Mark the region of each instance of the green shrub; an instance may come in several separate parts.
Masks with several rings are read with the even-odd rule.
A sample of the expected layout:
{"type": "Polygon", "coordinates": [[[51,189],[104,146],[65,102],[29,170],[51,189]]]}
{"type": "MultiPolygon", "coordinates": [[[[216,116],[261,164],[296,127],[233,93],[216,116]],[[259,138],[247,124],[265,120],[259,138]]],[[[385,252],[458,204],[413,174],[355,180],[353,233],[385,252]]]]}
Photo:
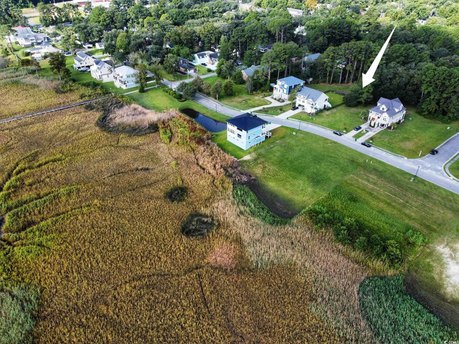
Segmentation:
{"type": "Polygon", "coordinates": [[[250,215],[261,220],[262,221],[272,225],[280,225],[288,223],[289,219],[282,218],[273,213],[270,209],[266,207],[248,187],[243,185],[235,185],[233,188],[233,196],[237,203],[250,215]]]}
{"type": "Polygon", "coordinates": [[[407,293],[404,288],[402,275],[393,277],[371,277],[364,280],[359,287],[359,300],[363,316],[368,323],[376,338],[382,343],[404,344],[407,343],[445,343],[459,340],[458,334],[448,327],[438,318],[420,304],[407,293]]]}
{"type": "Polygon", "coordinates": [[[217,224],[215,220],[208,216],[202,214],[196,213],[192,213],[194,214],[190,214],[182,225],[181,231],[183,235],[190,237],[203,237],[216,228],[217,224]]]}
{"type": "Polygon", "coordinates": [[[170,129],[171,128],[165,127],[161,127],[159,133],[160,133],[160,137],[161,141],[167,144],[169,144],[171,141],[172,137],[172,133],[170,129]]]}
{"type": "Polygon", "coordinates": [[[39,297],[37,291],[22,287],[15,287],[7,288],[3,287],[0,291],[0,344],[23,343],[33,343],[32,333],[35,323],[35,314],[38,308],[39,297]]]}
{"type": "Polygon", "coordinates": [[[175,203],[183,202],[187,197],[188,193],[188,189],[185,187],[177,186],[179,187],[174,187],[167,191],[166,193],[166,197],[170,202],[175,203]]]}

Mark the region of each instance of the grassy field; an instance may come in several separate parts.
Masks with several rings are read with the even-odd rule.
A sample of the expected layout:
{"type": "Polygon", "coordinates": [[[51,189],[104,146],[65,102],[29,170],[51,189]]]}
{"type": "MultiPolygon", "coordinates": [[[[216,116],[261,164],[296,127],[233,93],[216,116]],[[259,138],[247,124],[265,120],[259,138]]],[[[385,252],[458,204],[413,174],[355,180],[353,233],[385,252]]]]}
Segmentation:
{"type": "Polygon", "coordinates": [[[350,84],[311,84],[307,86],[310,87],[326,93],[331,92],[337,92],[335,91],[342,92],[349,92],[352,85],[350,84]]]}
{"type": "MultiPolygon", "coordinates": [[[[239,85],[234,83],[234,96],[222,96],[219,100],[223,103],[238,109],[245,110],[252,108],[267,105],[271,103],[263,98],[270,94],[264,93],[248,94],[245,84],[239,85]]],[[[223,84],[226,80],[216,76],[214,77],[207,78],[204,80],[212,85],[219,80],[220,80],[223,84]]]]}
{"type": "Polygon", "coordinates": [[[459,159],[457,159],[454,163],[449,166],[449,171],[451,174],[457,178],[459,178],[459,159]]]}
{"type": "MultiPolygon", "coordinates": [[[[181,146],[162,144],[157,134],[136,137],[102,132],[94,124],[99,114],[78,109],[0,127],[0,186],[2,202],[1,215],[5,220],[0,248],[0,284],[27,283],[40,290],[40,299],[33,339],[42,342],[110,342],[115,341],[138,343],[150,340],[182,342],[230,342],[242,337],[250,341],[292,342],[298,340],[309,342],[369,341],[373,336],[359,315],[357,293],[358,284],[368,272],[343,256],[342,250],[321,233],[309,230],[305,225],[278,227],[274,231],[270,226],[240,215],[231,197],[231,187],[224,179],[209,173],[203,160],[198,164],[192,151],[181,146]],[[208,213],[218,220],[219,226],[209,237],[194,240],[183,237],[180,232],[181,223],[192,212],[208,213]],[[179,204],[171,203],[163,195],[176,184],[188,187],[188,199],[179,204]],[[327,273],[338,268],[341,274],[327,273]],[[295,270],[290,267],[295,260],[295,270]]],[[[14,323],[15,330],[31,331],[30,311],[35,310],[37,300],[14,290],[0,296],[7,312],[17,312],[0,318],[1,333],[6,342],[23,342],[26,336],[20,336],[5,319],[25,319],[14,323]],[[21,308],[8,300],[14,294],[24,303],[21,308]]],[[[205,152],[197,147],[202,158],[205,152]]]]}
{"type": "Polygon", "coordinates": [[[335,130],[339,130],[343,132],[349,132],[355,127],[365,122],[368,110],[363,107],[350,108],[342,105],[328,110],[322,111],[312,116],[306,113],[299,113],[291,117],[292,118],[313,123],[335,130]]]}
{"type": "Polygon", "coordinates": [[[369,222],[379,221],[381,234],[397,238],[409,228],[417,229],[432,241],[448,232],[457,232],[459,225],[459,196],[451,193],[422,180],[410,181],[410,175],[377,161],[372,161],[365,156],[327,140],[302,132],[297,132],[293,136],[293,129],[278,129],[276,141],[258,146],[252,159],[243,162],[244,166],[256,175],[261,182],[278,195],[289,201],[299,209],[305,208],[320,200],[326,199],[336,209],[347,215],[369,222]]]}
{"type": "Polygon", "coordinates": [[[276,116],[291,109],[292,108],[292,104],[291,103],[276,107],[271,107],[260,110],[258,112],[269,115],[276,116]]]}
{"type": "Polygon", "coordinates": [[[162,88],[156,88],[143,93],[136,93],[128,95],[132,100],[146,108],[151,109],[158,111],[162,111],[172,109],[177,109],[179,110],[189,108],[193,109],[201,113],[220,121],[225,121],[229,118],[215,111],[206,108],[198,103],[189,100],[181,102],[165,92],[164,92],[162,88]]]}
{"type": "Polygon", "coordinates": [[[405,156],[409,158],[414,158],[420,155],[426,155],[434,148],[459,131],[459,121],[448,123],[444,123],[434,120],[426,118],[418,114],[410,107],[405,118],[405,122],[397,126],[395,130],[385,130],[372,137],[372,142],[374,145],[405,156]]]}
{"type": "Polygon", "coordinates": [[[61,94],[57,94],[55,90],[57,83],[52,81],[38,79],[32,76],[25,76],[19,81],[9,82],[0,86],[0,96],[2,103],[0,113],[0,118],[4,118],[19,114],[45,109],[73,102],[80,101],[81,89],[76,85],[73,91],[61,94]]]}

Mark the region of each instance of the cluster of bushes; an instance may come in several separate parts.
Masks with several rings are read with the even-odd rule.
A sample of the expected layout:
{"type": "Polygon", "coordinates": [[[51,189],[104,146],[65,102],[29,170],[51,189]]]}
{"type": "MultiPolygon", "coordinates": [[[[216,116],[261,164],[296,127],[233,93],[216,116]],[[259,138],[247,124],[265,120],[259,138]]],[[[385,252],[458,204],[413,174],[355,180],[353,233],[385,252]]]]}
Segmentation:
{"type": "Polygon", "coordinates": [[[213,218],[206,215],[201,214],[197,213],[194,213],[189,215],[182,225],[181,231],[183,235],[190,237],[205,237],[206,235],[217,227],[217,222],[213,218]]]}
{"type": "Polygon", "coordinates": [[[254,217],[259,219],[264,222],[273,225],[282,225],[288,223],[288,219],[282,218],[273,213],[269,208],[260,201],[257,197],[247,186],[243,185],[234,185],[233,190],[233,196],[236,201],[238,205],[242,206],[245,211],[250,215],[254,217]]]}
{"type": "Polygon", "coordinates": [[[359,301],[363,316],[370,326],[376,338],[383,343],[451,343],[459,340],[459,335],[451,329],[446,326],[442,321],[420,304],[407,293],[405,289],[402,276],[395,276],[393,277],[371,277],[364,280],[359,287],[359,301]]]}
{"type": "MultiPolygon", "coordinates": [[[[346,245],[351,245],[356,249],[376,258],[384,260],[392,266],[397,267],[404,261],[404,253],[399,242],[390,238],[385,238],[377,234],[378,232],[377,228],[371,228],[367,225],[354,218],[344,216],[336,210],[332,210],[321,204],[314,204],[307,210],[307,214],[314,224],[321,228],[331,228],[337,241],[346,245]]],[[[421,233],[410,229],[405,234],[404,238],[410,246],[418,247],[422,245],[425,240],[421,233]]]]}
{"type": "Polygon", "coordinates": [[[166,192],[166,197],[170,202],[174,203],[178,203],[182,202],[186,199],[188,194],[188,190],[186,187],[178,186],[172,188],[166,192]]]}
{"type": "Polygon", "coordinates": [[[166,87],[162,88],[162,90],[166,93],[170,95],[176,99],[180,101],[184,101],[185,100],[182,95],[182,94],[179,93],[170,88],[166,87]]]}

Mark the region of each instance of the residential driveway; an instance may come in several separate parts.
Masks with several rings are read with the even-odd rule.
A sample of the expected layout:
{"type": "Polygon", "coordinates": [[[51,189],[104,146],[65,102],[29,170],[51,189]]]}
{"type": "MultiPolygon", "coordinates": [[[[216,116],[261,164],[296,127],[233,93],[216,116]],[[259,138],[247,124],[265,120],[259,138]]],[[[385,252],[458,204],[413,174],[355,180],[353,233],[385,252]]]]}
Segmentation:
{"type": "Polygon", "coordinates": [[[361,137],[357,139],[357,142],[361,143],[366,141],[368,140],[375,135],[385,129],[382,128],[373,128],[371,129],[361,137]]]}
{"type": "Polygon", "coordinates": [[[436,148],[438,151],[438,155],[433,155],[429,154],[418,160],[422,160],[426,166],[427,166],[431,169],[443,174],[447,176],[446,172],[444,170],[444,165],[450,160],[456,156],[459,152],[459,133],[456,134],[436,148]]]}

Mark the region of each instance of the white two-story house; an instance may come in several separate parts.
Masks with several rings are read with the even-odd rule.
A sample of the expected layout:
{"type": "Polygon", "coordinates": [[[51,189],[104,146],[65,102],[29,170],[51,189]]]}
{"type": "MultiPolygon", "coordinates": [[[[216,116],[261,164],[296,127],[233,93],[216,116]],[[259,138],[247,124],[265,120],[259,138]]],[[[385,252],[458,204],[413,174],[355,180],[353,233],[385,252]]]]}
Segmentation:
{"type": "Polygon", "coordinates": [[[91,76],[95,79],[100,81],[105,82],[113,81],[113,74],[114,70],[113,66],[108,63],[104,61],[99,60],[95,60],[95,64],[90,67],[91,76]]]}
{"type": "Polygon", "coordinates": [[[239,147],[246,150],[257,144],[263,142],[268,134],[267,128],[268,122],[254,115],[247,113],[235,117],[227,121],[227,140],[239,147]]]}
{"type": "Polygon", "coordinates": [[[406,109],[401,102],[399,98],[392,99],[392,100],[385,98],[381,97],[378,101],[376,106],[370,109],[368,120],[370,128],[385,128],[404,121],[406,109]]]}
{"type": "Polygon", "coordinates": [[[89,68],[94,65],[95,61],[94,57],[90,55],[89,55],[82,51],[78,51],[75,56],[74,59],[74,63],[73,65],[74,69],[79,70],[86,68],[90,69],[89,68]]]}
{"type": "Polygon", "coordinates": [[[300,87],[304,85],[305,81],[300,79],[293,76],[288,76],[288,77],[277,80],[277,84],[272,84],[273,90],[273,98],[275,99],[287,101],[289,97],[289,96],[295,88],[300,87]]]}
{"type": "Polygon", "coordinates": [[[139,72],[133,68],[128,66],[121,66],[114,69],[113,77],[114,83],[116,87],[125,89],[134,87],[139,86],[138,75],[139,77],[139,72]]]}
{"type": "Polygon", "coordinates": [[[209,51],[205,51],[194,54],[194,61],[193,61],[195,65],[204,65],[208,68],[212,70],[216,70],[219,58],[219,54],[217,52],[209,51]]]}
{"type": "Polygon", "coordinates": [[[303,87],[297,94],[296,101],[296,106],[303,109],[306,113],[313,114],[319,111],[331,107],[328,96],[324,93],[320,91],[307,87],[303,87]]]}

